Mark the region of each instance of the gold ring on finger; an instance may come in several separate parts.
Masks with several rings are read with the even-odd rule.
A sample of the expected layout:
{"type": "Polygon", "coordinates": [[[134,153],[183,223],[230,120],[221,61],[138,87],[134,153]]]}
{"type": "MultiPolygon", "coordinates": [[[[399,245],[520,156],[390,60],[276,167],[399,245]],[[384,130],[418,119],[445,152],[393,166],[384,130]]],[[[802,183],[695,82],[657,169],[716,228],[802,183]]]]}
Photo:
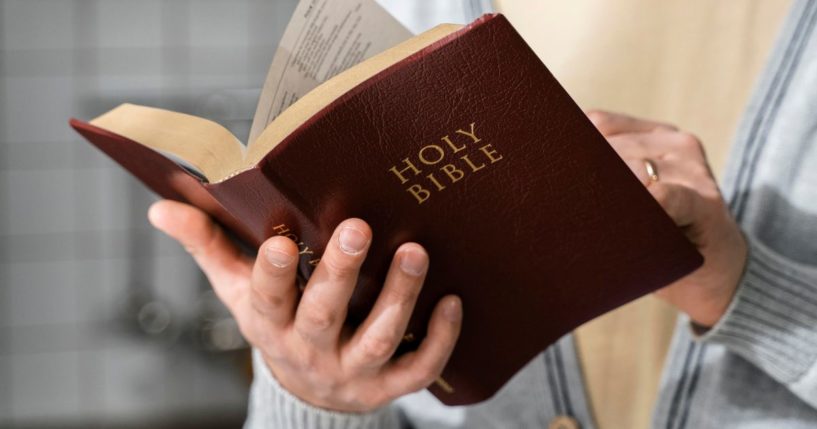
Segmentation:
{"type": "Polygon", "coordinates": [[[650,159],[645,158],[643,160],[648,178],[648,183],[658,182],[659,180],[658,170],[655,162],[650,159]]]}

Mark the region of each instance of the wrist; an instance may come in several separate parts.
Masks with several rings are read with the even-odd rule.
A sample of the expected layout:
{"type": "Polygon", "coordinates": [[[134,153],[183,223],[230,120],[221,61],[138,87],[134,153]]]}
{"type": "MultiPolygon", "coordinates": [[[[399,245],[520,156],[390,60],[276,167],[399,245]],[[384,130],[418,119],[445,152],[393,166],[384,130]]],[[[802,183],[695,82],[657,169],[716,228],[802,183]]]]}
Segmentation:
{"type": "Polygon", "coordinates": [[[714,285],[702,300],[695,303],[694,307],[685,312],[690,318],[693,324],[700,330],[706,330],[717,324],[727,311],[736,294],[746,269],[748,254],[748,248],[746,240],[739,228],[731,245],[734,250],[730,259],[723,265],[725,269],[717,271],[710,284],[714,285]]]}

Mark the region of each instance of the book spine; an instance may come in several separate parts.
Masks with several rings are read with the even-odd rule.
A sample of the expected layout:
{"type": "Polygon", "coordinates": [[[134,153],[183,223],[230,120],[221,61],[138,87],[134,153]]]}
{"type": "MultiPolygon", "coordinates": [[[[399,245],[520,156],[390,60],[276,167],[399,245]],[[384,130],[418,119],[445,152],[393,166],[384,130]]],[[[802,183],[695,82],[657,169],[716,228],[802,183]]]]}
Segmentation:
{"type": "Polygon", "coordinates": [[[246,243],[255,251],[264,241],[273,236],[285,236],[295,242],[299,249],[299,278],[307,280],[318,263],[326,240],[318,240],[326,233],[321,234],[314,221],[301,211],[295,198],[290,197],[297,195],[281,187],[281,183],[263,162],[222,182],[204,185],[207,190],[226,210],[234,218],[241,220],[247,231],[246,243]]]}

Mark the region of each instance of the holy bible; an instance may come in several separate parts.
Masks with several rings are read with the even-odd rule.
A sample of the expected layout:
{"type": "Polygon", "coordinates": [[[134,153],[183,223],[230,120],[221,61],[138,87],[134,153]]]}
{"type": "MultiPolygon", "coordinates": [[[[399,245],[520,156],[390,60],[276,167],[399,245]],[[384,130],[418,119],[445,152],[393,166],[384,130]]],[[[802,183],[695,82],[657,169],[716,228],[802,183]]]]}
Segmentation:
{"type": "Polygon", "coordinates": [[[432,308],[444,294],[459,294],[465,307],[462,332],[449,363],[431,391],[445,404],[469,404],[488,399],[533,357],[580,324],[676,280],[702,265],[702,258],[503,16],[487,15],[466,26],[441,25],[344,71],[308,93],[275,118],[246,149],[223,127],[199,118],[143,106],[123,105],[87,123],[72,118],[70,123],[79,133],[163,197],[198,206],[253,248],[275,234],[290,237],[301,248],[300,276],[309,278],[335,226],[348,217],[363,218],[375,233],[349,308],[348,324],[355,326],[364,319],[379,293],[392,255],[401,243],[415,241],[426,247],[432,264],[400,351],[412,350],[422,340],[432,308]]]}

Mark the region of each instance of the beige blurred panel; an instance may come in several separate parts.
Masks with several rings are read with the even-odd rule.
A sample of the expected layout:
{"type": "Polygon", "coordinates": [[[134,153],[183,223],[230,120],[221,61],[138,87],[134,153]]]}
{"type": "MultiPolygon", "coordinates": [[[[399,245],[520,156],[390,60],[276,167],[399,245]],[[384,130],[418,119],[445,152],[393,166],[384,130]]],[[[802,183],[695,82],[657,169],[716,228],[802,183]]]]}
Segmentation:
{"type": "MultiPolygon", "coordinates": [[[[791,0],[577,0],[569,2],[552,0],[495,0],[497,8],[506,15],[576,100],[582,108],[602,108],[671,122],[698,135],[703,141],[714,170],[720,176],[739,119],[791,0]]],[[[646,297],[590,322],[578,330],[578,342],[593,409],[601,429],[647,428],[675,319],[672,308],[653,297],[646,297]]]]}

